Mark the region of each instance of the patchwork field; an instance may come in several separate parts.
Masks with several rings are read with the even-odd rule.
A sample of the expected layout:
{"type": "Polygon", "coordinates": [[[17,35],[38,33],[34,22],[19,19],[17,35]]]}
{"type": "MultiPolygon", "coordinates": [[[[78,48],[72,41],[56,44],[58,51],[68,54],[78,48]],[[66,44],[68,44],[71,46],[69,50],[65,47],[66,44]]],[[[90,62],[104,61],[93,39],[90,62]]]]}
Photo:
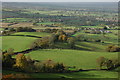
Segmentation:
{"type": "Polygon", "coordinates": [[[2,9],[2,18],[0,23],[2,27],[0,29],[0,49],[2,52],[2,62],[3,70],[2,72],[4,77],[17,77],[17,78],[26,77],[27,74],[31,78],[53,78],[57,80],[61,80],[67,78],[73,80],[80,80],[80,78],[101,78],[101,80],[109,78],[113,78],[112,80],[119,77],[118,73],[120,70],[120,63],[118,57],[120,51],[120,47],[118,43],[119,39],[117,38],[120,36],[118,32],[120,30],[118,27],[118,2],[112,3],[96,3],[98,2],[92,3],[80,3],[76,2],[68,3],[70,2],[62,3],[64,2],[56,3],[49,3],[45,2],[41,3],[37,3],[31,2],[33,3],[25,2],[21,3],[17,2],[12,3],[3,2],[2,9]],[[14,76],[17,74],[22,74],[20,75],[14,76]],[[11,52],[13,53],[11,56],[11,52]],[[100,66],[102,67],[100,70],[100,66]]]}

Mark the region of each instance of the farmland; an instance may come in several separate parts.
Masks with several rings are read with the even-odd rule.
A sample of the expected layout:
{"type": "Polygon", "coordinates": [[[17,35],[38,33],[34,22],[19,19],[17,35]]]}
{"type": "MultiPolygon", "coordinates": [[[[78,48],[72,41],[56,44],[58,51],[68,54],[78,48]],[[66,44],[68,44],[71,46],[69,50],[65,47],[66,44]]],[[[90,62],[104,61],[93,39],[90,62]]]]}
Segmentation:
{"type": "Polygon", "coordinates": [[[2,40],[3,45],[2,43],[2,49],[5,50],[9,49],[10,48],[14,48],[15,51],[22,51],[28,49],[32,41],[33,42],[36,38],[25,37],[23,36],[24,37],[20,36],[3,36],[5,37],[0,37],[2,40]],[[18,45],[20,46],[17,46],[18,45]],[[16,46],[16,47],[15,48],[15,46],[16,46]]]}
{"type": "Polygon", "coordinates": [[[28,54],[25,54],[31,56],[33,60],[34,59],[41,60],[45,60],[50,59],[58,62],[62,62],[66,65],[71,66],[76,66],[77,68],[86,69],[95,69],[97,68],[96,59],[100,56],[104,56],[110,58],[117,58],[117,53],[111,53],[101,52],[103,53],[99,52],[85,51],[74,50],[62,49],[64,50],[56,49],[52,50],[50,49],[46,49],[44,50],[34,51],[28,54]],[[86,65],[87,63],[87,67],[86,65]],[[82,58],[83,57],[85,58],[82,58]]]}
{"type": "MultiPolygon", "coordinates": [[[[118,78],[118,73],[120,65],[118,58],[119,52],[120,52],[119,39],[118,37],[120,28],[117,22],[118,20],[117,8],[116,3],[59,3],[18,3],[3,3],[3,7],[2,12],[3,13],[1,21],[2,25],[0,29],[1,33],[0,34],[0,40],[2,40],[1,47],[3,59],[3,76],[8,76],[20,74],[24,74],[33,78],[71,78],[76,80],[80,78],[118,78]],[[32,74],[27,74],[30,72],[32,74]]],[[[21,76],[17,76],[17,78],[19,77],[21,76]]]]}
{"type": "Polygon", "coordinates": [[[27,35],[36,36],[42,37],[49,36],[51,35],[49,33],[41,32],[20,32],[12,34],[13,35],[19,36],[20,35],[25,35],[23,36],[27,35]]]}

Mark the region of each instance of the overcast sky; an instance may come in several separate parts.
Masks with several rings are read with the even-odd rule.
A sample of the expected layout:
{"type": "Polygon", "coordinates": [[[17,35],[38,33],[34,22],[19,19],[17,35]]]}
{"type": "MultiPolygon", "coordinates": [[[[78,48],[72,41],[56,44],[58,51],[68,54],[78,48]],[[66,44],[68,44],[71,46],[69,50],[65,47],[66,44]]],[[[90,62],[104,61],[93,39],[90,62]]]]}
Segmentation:
{"type": "Polygon", "coordinates": [[[0,0],[0,1],[5,2],[118,2],[120,0],[0,0]]]}

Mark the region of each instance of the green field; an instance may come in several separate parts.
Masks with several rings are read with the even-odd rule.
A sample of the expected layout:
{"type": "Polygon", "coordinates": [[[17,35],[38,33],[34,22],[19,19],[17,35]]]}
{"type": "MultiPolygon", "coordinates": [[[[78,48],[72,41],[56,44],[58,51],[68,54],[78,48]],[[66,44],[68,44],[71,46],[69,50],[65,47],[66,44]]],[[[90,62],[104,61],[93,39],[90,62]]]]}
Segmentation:
{"type": "MultiPolygon", "coordinates": [[[[29,56],[33,59],[38,60],[46,60],[50,59],[56,62],[61,62],[65,64],[63,65],[70,66],[76,66],[76,69],[90,70],[90,71],[84,71],[69,73],[35,73],[27,74],[34,78],[59,78],[63,77],[68,78],[117,78],[118,76],[118,72],[112,71],[107,71],[103,70],[105,71],[100,70],[96,71],[98,70],[91,70],[89,69],[98,69],[98,64],[97,66],[96,60],[98,57],[103,56],[107,58],[117,58],[118,54],[117,53],[101,52],[84,51],[77,50],[61,49],[41,49],[43,50],[39,50],[31,52],[27,54],[24,55],[29,56]]],[[[17,72],[3,70],[4,74],[15,73],[19,73],[17,72]]],[[[24,72],[23,74],[25,74],[24,72]]]]}
{"type": "Polygon", "coordinates": [[[0,31],[5,30],[2,28],[0,28],[0,31]]]}
{"type": "Polygon", "coordinates": [[[82,27],[93,28],[104,28],[101,26],[79,26],[82,27]]]}
{"type": "Polygon", "coordinates": [[[5,22],[9,23],[16,22],[25,22],[30,20],[26,18],[7,18],[2,20],[6,20],[2,22],[5,22]]]}
{"type": "Polygon", "coordinates": [[[36,23],[38,24],[47,25],[51,25],[55,23],[53,22],[39,22],[41,23],[36,23]]]}
{"type": "Polygon", "coordinates": [[[115,33],[107,33],[103,35],[104,34],[96,34],[84,33],[84,31],[78,32],[72,36],[76,36],[81,35],[81,39],[85,38],[84,39],[92,40],[96,40],[100,39],[101,40],[105,42],[103,43],[110,44],[118,44],[118,35],[113,34],[118,32],[118,30],[114,30],[113,32],[115,33]]]}
{"type": "Polygon", "coordinates": [[[0,50],[2,50],[2,59],[3,71],[2,69],[3,76],[8,75],[4,77],[9,77],[10,74],[24,74],[28,75],[32,78],[53,78],[57,80],[61,80],[67,78],[76,78],[74,80],[80,80],[80,78],[88,78],[86,79],[95,78],[90,80],[95,80],[101,78],[100,80],[104,80],[108,78],[118,78],[118,74],[120,66],[119,64],[118,57],[120,51],[120,47],[118,43],[119,39],[118,38],[119,34],[117,28],[118,30],[118,8],[117,3],[88,3],[90,2],[85,3],[71,2],[73,3],[66,2],[68,3],[59,2],[61,3],[45,3],[47,2],[39,3],[30,3],[26,2],[20,3],[10,3],[4,2],[2,9],[2,19],[0,19],[2,26],[0,29],[1,32],[0,37],[0,50]],[[98,60],[101,57],[105,57],[105,60],[99,60],[100,62],[99,64],[98,60]],[[12,55],[10,51],[9,51],[11,47],[14,51],[12,55]],[[22,53],[26,56],[20,55],[16,55],[22,53]],[[102,69],[99,68],[102,63],[102,69]],[[29,32],[34,31],[36,32],[29,32]]]}
{"type": "Polygon", "coordinates": [[[18,32],[11,35],[28,35],[41,37],[50,36],[51,34],[50,33],[40,32],[18,32]]]}
{"type": "Polygon", "coordinates": [[[89,51],[93,51],[102,52],[106,52],[106,47],[107,49],[108,44],[101,43],[97,42],[84,42],[80,41],[82,42],[77,41],[76,44],[76,48],[77,46],[80,50],[89,51]]]}
{"type": "Polygon", "coordinates": [[[109,53],[110,52],[100,52],[84,51],[77,50],[63,49],[44,49],[40,50],[31,52],[28,54],[25,55],[29,55],[32,59],[41,60],[46,60],[50,59],[57,62],[62,62],[67,66],[76,66],[77,68],[86,69],[95,69],[97,68],[96,59],[99,57],[103,56],[109,58],[117,58],[118,54],[113,52],[109,53]]]}
{"type": "Polygon", "coordinates": [[[28,49],[33,41],[38,38],[34,38],[32,37],[31,39],[31,37],[17,36],[2,36],[4,37],[0,37],[1,40],[2,38],[2,49],[3,51],[9,49],[9,48],[13,48],[15,52],[18,51],[22,51],[28,49]]]}

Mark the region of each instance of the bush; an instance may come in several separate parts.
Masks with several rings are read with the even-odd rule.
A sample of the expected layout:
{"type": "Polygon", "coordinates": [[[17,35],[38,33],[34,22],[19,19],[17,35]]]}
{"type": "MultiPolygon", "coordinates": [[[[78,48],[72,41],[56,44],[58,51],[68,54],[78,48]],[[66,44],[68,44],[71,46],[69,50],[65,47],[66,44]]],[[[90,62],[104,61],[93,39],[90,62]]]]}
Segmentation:
{"type": "Polygon", "coordinates": [[[102,69],[102,66],[104,66],[107,59],[103,57],[100,57],[96,59],[97,64],[99,65],[99,69],[102,69]]]}
{"type": "Polygon", "coordinates": [[[98,59],[96,60],[98,64],[100,69],[102,69],[102,67],[106,67],[107,70],[111,70],[115,69],[120,66],[120,61],[119,63],[118,59],[109,59],[102,57],[98,57],[100,58],[96,58],[98,59]]]}
{"type": "Polygon", "coordinates": [[[109,45],[106,50],[109,52],[120,52],[120,47],[118,46],[113,45],[109,45]]]}
{"type": "Polygon", "coordinates": [[[20,32],[33,32],[37,31],[29,27],[19,27],[15,29],[17,30],[15,31],[20,32]]]}
{"type": "Polygon", "coordinates": [[[49,42],[50,38],[49,40],[49,37],[45,37],[38,39],[33,42],[30,47],[32,49],[38,48],[45,49],[43,48],[48,48],[50,43],[49,42]]]}
{"type": "Polygon", "coordinates": [[[70,48],[74,48],[75,46],[75,38],[71,37],[70,36],[67,40],[68,44],[69,44],[70,48]]]}
{"type": "Polygon", "coordinates": [[[99,39],[97,40],[94,41],[96,42],[101,42],[101,40],[99,39]]]}
{"type": "Polygon", "coordinates": [[[66,67],[62,64],[64,63],[56,63],[51,60],[48,60],[40,62],[35,62],[34,64],[36,72],[64,72],[65,68],[66,67]]]}

